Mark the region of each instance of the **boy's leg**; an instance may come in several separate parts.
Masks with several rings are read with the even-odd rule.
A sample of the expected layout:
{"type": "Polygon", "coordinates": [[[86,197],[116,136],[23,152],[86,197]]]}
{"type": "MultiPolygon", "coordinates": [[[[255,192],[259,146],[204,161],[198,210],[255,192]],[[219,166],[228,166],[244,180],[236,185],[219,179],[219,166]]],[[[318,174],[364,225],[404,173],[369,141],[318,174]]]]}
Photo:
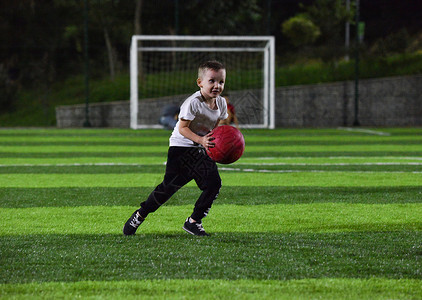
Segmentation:
{"type": "Polygon", "coordinates": [[[135,234],[137,229],[144,220],[148,214],[155,211],[163,204],[181,187],[190,181],[192,178],[187,177],[181,170],[180,165],[180,155],[186,150],[179,147],[170,147],[168,153],[168,157],[165,176],[163,182],[160,184],[152,191],[147,200],[141,203],[141,208],[136,210],[124,225],[123,232],[126,235],[131,235],[135,234]]]}
{"type": "Polygon", "coordinates": [[[163,182],[156,187],[150,194],[146,201],[141,203],[141,208],[136,210],[124,225],[123,232],[126,235],[131,235],[135,234],[137,229],[142,223],[144,221],[148,214],[154,212],[163,204],[181,187],[185,184],[190,181],[181,176],[177,174],[173,173],[167,174],[166,172],[163,182]]]}
{"type": "Polygon", "coordinates": [[[202,219],[208,214],[213,202],[218,196],[221,186],[221,179],[218,172],[218,169],[214,161],[213,162],[204,151],[203,155],[199,161],[201,165],[196,170],[194,178],[198,186],[203,191],[196,202],[192,215],[186,219],[183,228],[186,232],[196,236],[208,236],[202,225],[202,219]]]}
{"type": "Polygon", "coordinates": [[[168,200],[170,199],[173,194],[177,192],[180,188],[190,181],[185,177],[175,173],[171,173],[169,174],[165,174],[163,182],[158,185],[150,194],[146,201],[142,202],[140,205],[141,207],[139,211],[140,215],[144,218],[146,218],[148,214],[154,212],[162,205],[168,200]]]}
{"type": "Polygon", "coordinates": [[[198,186],[202,191],[201,195],[196,202],[191,218],[201,224],[201,221],[208,213],[214,201],[217,197],[219,193],[221,186],[221,180],[216,163],[205,153],[205,150],[203,150],[200,167],[195,170],[198,171],[194,174],[194,178],[198,186]]]}
{"type": "Polygon", "coordinates": [[[150,213],[154,212],[169,199],[175,193],[183,186],[189,182],[193,178],[188,176],[187,172],[182,172],[180,157],[186,149],[178,147],[170,147],[169,149],[165,175],[162,183],[161,183],[152,191],[147,200],[141,203],[141,207],[139,211],[142,218],[144,218],[150,213]]]}
{"type": "Polygon", "coordinates": [[[165,176],[163,182],[155,188],[146,201],[141,204],[140,215],[144,218],[150,213],[155,211],[171,197],[174,193],[191,180],[195,179],[196,183],[202,192],[195,205],[193,213],[191,217],[199,223],[206,216],[210,209],[213,202],[218,196],[221,186],[221,180],[216,163],[208,156],[203,148],[191,147],[170,147],[169,150],[165,176]]]}

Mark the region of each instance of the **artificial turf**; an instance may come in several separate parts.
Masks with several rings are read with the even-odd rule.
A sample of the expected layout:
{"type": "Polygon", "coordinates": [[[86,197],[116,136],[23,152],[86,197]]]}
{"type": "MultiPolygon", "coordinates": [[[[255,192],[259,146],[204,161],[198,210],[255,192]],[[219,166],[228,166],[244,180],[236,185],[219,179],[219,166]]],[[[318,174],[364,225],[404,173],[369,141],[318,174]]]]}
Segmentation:
{"type": "Polygon", "coordinates": [[[158,211],[148,217],[135,236],[128,237],[121,235],[124,222],[162,179],[169,132],[158,130],[100,130],[12,129],[0,131],[0,298],[74,298],[78,297],[118,299],[132,297],[165,299],[195,297],[203,299],[229,298],[252,299],[312,299],[422,299],[422,130],[417,128],[390,128],[356,131],[340,129],[318,129],[244,130],[247,152],[236,164],[219,166],[224,186],[203,226],[212,234],[207,239],[188,236],[181,228],[200,192],[193,183],[184,187],[158,211]]]}

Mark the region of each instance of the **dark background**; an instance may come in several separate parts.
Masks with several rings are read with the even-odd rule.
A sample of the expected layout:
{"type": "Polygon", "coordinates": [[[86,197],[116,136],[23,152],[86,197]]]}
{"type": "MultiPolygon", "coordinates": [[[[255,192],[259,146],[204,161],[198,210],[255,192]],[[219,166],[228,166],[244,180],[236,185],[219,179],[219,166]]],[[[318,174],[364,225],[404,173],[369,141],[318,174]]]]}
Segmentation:
{"type": "MultiPolygon", "coordinates": [[[[322,4],[344,6],[345,0],[233,0],[219,1],[197,0],[88,0],[88,47],[90,71],[91,78],[110,77],[113,81],[116,74],[128,73],[130,37],[134,34],[161,35],[179,34],[184,35],[274,35],[276,39],[277,64],[282,65],[310,59],[321,59],[325,61],[335,61],[344,57],[344,23],[334,23],[335,17],[321,18],[319,26],[326,29],[314,44],[297,48],[282,33],[281,26],[283,22],[299,13],[307,12],[305,8],[322,4]],[[137,6],[139,14],[136,19],[137,6]]],[[[84,15],[84,0],[0,0],[0,115],[14,109],[19,94],[22,90],[43,87],[47,88],[53,84],[75,76],[84,74],[84,15]]],[[[364,40],[362,45],[364,56],[377,56],[405,52],[414,47],[414,51],[420,51],[422,42],[422,0],[360,0],[360,20],[366,22],[364,40]]],[[[355,34],[353,23],[350,30],[352,47],[355,34]]],[[[356,0],[351,0],[352,12],[356,0]]]]}

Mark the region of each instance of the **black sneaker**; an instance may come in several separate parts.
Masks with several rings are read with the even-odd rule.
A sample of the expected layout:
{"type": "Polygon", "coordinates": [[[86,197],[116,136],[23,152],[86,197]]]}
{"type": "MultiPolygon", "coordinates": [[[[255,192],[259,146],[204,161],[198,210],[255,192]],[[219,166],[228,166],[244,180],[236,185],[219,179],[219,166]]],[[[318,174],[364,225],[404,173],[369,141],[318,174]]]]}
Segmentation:
{"type": "Polygon", "coordinates": [[[141,224],[144,220],[139,214],[139,210],[136,210],[132,215],[127,221],[124,226],[123,231],[124,235],[134,235],[137,229],[141,224]]]}
{"type": "Polygon", "coordinates": [[[187,218],[184,224],[183,229],[190,234],[197,236],[209,236],[209,234],[205,232],[204,227],[203,229],[202,223],[194,222],[196,223],[191,223],[189,222],[189,218],[187,218]]]}

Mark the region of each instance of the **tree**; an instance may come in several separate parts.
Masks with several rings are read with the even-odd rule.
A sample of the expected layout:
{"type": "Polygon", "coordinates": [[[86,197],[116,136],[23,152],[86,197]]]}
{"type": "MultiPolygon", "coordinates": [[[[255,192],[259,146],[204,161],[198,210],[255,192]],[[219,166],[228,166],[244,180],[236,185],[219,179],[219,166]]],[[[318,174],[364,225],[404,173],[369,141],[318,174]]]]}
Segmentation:
{"type": "MultiPolygon", "coordinates": [[[[142,33],[142,25],[141,20],[143,5],[143,0],[136,0],[136,4],[134,18],[134,34],[137,35],[141,35],[142,33]]],[[[138,77],[142,80],[144,80],[143,67],[143,63],[142,52],[138,52],[138,77]]],[[[140,47],[142,42],[139,42],[140,47]]]]}
{"type": "Polygon", "coordinates": [[[344,44],[343,32],[346,21],[352,19],[353,13],[349,12],[344,4],[344,0],[317,0],[311,5],[306,6],[301,5],[302,12],[291,18],[282,24],[282,31],[292,42],[296,46],[300,46],[313,43],[314,52],[318,56],[325,60],[331,60],[337,57],[343,56],[344,44]]]}
{"type": "Polygon", "coordinates": [[[185,10],[186,16],[182,19],[181,29],[185,34],[204,35],[249,35],[262,34],[265,24],[262,23],[262,10],[256,0],[237,0],[215,1],[200,0],[196,1],[187,1],[185,10]]]}
{"type": "Polygon", "coordinates": [[[115,1],[105,1],[104,0],[100,1],[94,2],[91,8],[92,21],[96,23],[93,24],[101,29],[104,40],[106,50],[107,54],[110,78],[111,81],[114,81],[116,72],[117,57],[117,53],[116,49],[114,45],[114,41],[112,40],[110,31],[112,30],[116,22],[114,17],[113,12],[116,8],[115,5],[115,1]]]}
{"type": "Polygon", "coordinates": [[[289,19],[282,23],[282,30],[283,34],[287,36],[290,40],[292,44],[296,46],[300,46],[304,45],[311,44],[319,37],[321,33],[319,28],[309,19],[304,15],[298,15],[289,19]]]}
{"type": "Polygon", "coordinates": [[[347,10],[343,0],[316,0],[314,5],[306,6],[307,7],[301,6],[305,10],[304,14],[307,15],[310,20],[320,28],[321,32],[321,37],[320,41],[324,43],[333,43],[338,44],[339,40],[343,41],[343,31],[344,25],[347,21],[351,21],[353,14],[347,10]]]}

